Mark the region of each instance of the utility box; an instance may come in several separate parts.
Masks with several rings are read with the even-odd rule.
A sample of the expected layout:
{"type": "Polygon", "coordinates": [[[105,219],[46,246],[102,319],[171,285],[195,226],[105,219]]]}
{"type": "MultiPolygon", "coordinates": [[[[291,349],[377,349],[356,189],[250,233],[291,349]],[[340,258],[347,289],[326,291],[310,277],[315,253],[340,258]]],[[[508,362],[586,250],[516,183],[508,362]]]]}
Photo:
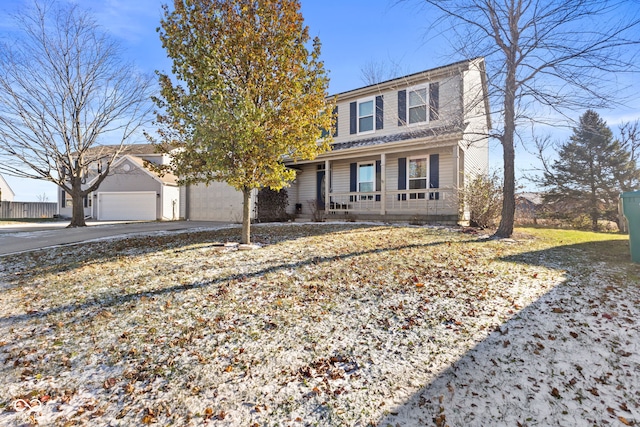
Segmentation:
{"type": "Polygon", "coordinates": [[[640,263],[640,191],[635,191],[633,192],[626,192],[621,194],[623,213],[627,220],[629,228],[629,238],[631,258],[632,262],[640,263]]]}

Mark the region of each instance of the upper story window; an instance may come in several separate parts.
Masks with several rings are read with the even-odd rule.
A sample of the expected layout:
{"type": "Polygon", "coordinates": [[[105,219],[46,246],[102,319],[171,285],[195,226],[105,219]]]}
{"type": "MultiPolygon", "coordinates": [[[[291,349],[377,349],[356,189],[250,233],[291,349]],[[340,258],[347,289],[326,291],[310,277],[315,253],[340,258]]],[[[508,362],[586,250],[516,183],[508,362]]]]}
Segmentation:
{"type": "Polygon", "coordinates": [[[374,130],[374,99],[371,99],[358,102],[358,133],[370,132],[374,130]]]}
{"type": "Polygon", "coordinates": [[[384,100],[383,95],[377,95],[354,101],[349,104],[349,132],[351,135],[358,134],[368,134],[384,128],[384,100]]]}
{"type": "Polygon", "coordinates": [[[398,91],[398,126],[402,126],[429,122],[435,120],[439,119],[439,82],[433,82],[431,83],[398,91]]]}
{"type": "Polygon", "coordinates": [[[408,113],[409,119],[409,124],[424,122],[427,120],[427,91],[426,86],[418,89],[409,91],[408,113]]]}
{"type": "MultiPolygon", "coordinates": [[[[334,118],[333,133],[332,131],[331,133],[329,129],[321,129],[321,139],[327,138],[330,134],[333,138],[338,136],[338,108],[339,107],[335,106],[332,112],[334,118]]],[[[325,115],[325,112],[321,113],[325,115]]]]}

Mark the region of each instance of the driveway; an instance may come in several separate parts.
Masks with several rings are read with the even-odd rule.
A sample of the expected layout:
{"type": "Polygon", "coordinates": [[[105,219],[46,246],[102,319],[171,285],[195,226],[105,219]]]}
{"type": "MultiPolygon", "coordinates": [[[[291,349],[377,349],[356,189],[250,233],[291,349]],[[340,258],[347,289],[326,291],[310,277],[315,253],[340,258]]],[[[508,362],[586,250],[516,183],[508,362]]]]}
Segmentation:
{"type": "Polygon", "coordinates": [[[162,232],[172,232],[188,230],[200,230],[233,227],[233,224],[221,222],[195,221],[177,221],[157,222],[87,222],[88,227],[74,228],[66,228],[68,222],[39,223],[0,225],[0,256],[8,255],[56,246],[78,243],[98,239],[120,237],[135,234],[146,234],[162,232]]]}

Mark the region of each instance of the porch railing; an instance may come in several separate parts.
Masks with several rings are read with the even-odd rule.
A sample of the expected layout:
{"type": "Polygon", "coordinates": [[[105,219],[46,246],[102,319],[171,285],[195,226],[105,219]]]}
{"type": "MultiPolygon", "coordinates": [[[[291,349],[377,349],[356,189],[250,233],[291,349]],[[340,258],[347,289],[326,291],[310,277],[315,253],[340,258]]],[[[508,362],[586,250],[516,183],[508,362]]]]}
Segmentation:
{"type": "Polygon", "coordinates": [[[329,213],[344,213],[391,214],[456,215],[458,211],[458,202],[457,191],[452,188],[439,188],[435,189],[405,190],[385,191],[383,195],[381,191],[362,193],[364,192],[329,193],[329,203],[324,206],[329,213]]]}

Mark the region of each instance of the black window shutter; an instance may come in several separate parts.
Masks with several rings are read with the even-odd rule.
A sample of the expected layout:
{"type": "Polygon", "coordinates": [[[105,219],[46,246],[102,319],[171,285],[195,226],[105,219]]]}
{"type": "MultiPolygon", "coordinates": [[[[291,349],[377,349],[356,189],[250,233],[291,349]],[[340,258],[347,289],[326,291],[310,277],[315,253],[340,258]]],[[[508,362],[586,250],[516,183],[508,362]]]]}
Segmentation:
{"type": "Polygon", "coordinates": [[[383,129],[384,123],[383,96],[379,95],[380,96],[376,96],[375,100],[376,108],[376,119],[375,117],[376,122],[375,126],[376,130],[378,130],[383,129]]]}
{"type": "Polygon", "coordinates": [[[63,190],[61,190],[61,199],[62,197],[61,203],[61,207],[66,207],[66,192],[63,190]]]}
{"type": "Polygon", "coordinates": [[[398,126],[404,126],[406,123],[406,90],[400,90],[402,91],[398,91],[398,126]]]}
{"type": "Polygon", "coordinates": [[[429,85],[429,120],[439,120],[439,82],[434,82],[429,85]]]}
{"type": "Polygon", "coordinates": [[[351,102],[350,105],[350,134],[356,134],[357,132],[357,102],[351,102]]]}
{"type": "MultiPolygon", "coordinates": [[[[406,158],[398,158],[398,190],[406,190],[406,158]]],[[[406,194],[398,195],[398,200],[406,200],[406,194]]]]}
{"type": "Polygon", "coordinates": [[[83,201],[84,206],[85,208],[88,207],[88,196],[84,196],[83,201]]]}
{"type": "MultiPolygon", "coordinates": [[[[350,192],[356,192],[357,190],[357,163],[351,163],[350,166],[350,192]]],[[[351,196],[349,201],[353,202],[354,200],[354,196],[351,196]]]]}
{"type": "MultiPolygon", "coordinates": [[[[375,164],[376,181],[375,182],[375,191],[380,191],[381,189],[381,162],[379,159],[375,164]]],[[[376,202],[381,200],[381,196],[382,195],[378,194],[375,197],[376,202]]]]}
{"type": "MultiPolygon", "coordinates": [[[[439,188],[439,153],[430,155],[429,180],[429,188],[439,188]]],[[[429,194],[430,200],[439,200],[439,192],[433,192],[429,194]]]]}
{"type": "Polygon", "coordinates": [[[333,112],[333,114],[335,118],[333,137],[337,137],[338,135],[338,117],[339,119],[338,110],[338,106],[335,106],[333,112]]]}

